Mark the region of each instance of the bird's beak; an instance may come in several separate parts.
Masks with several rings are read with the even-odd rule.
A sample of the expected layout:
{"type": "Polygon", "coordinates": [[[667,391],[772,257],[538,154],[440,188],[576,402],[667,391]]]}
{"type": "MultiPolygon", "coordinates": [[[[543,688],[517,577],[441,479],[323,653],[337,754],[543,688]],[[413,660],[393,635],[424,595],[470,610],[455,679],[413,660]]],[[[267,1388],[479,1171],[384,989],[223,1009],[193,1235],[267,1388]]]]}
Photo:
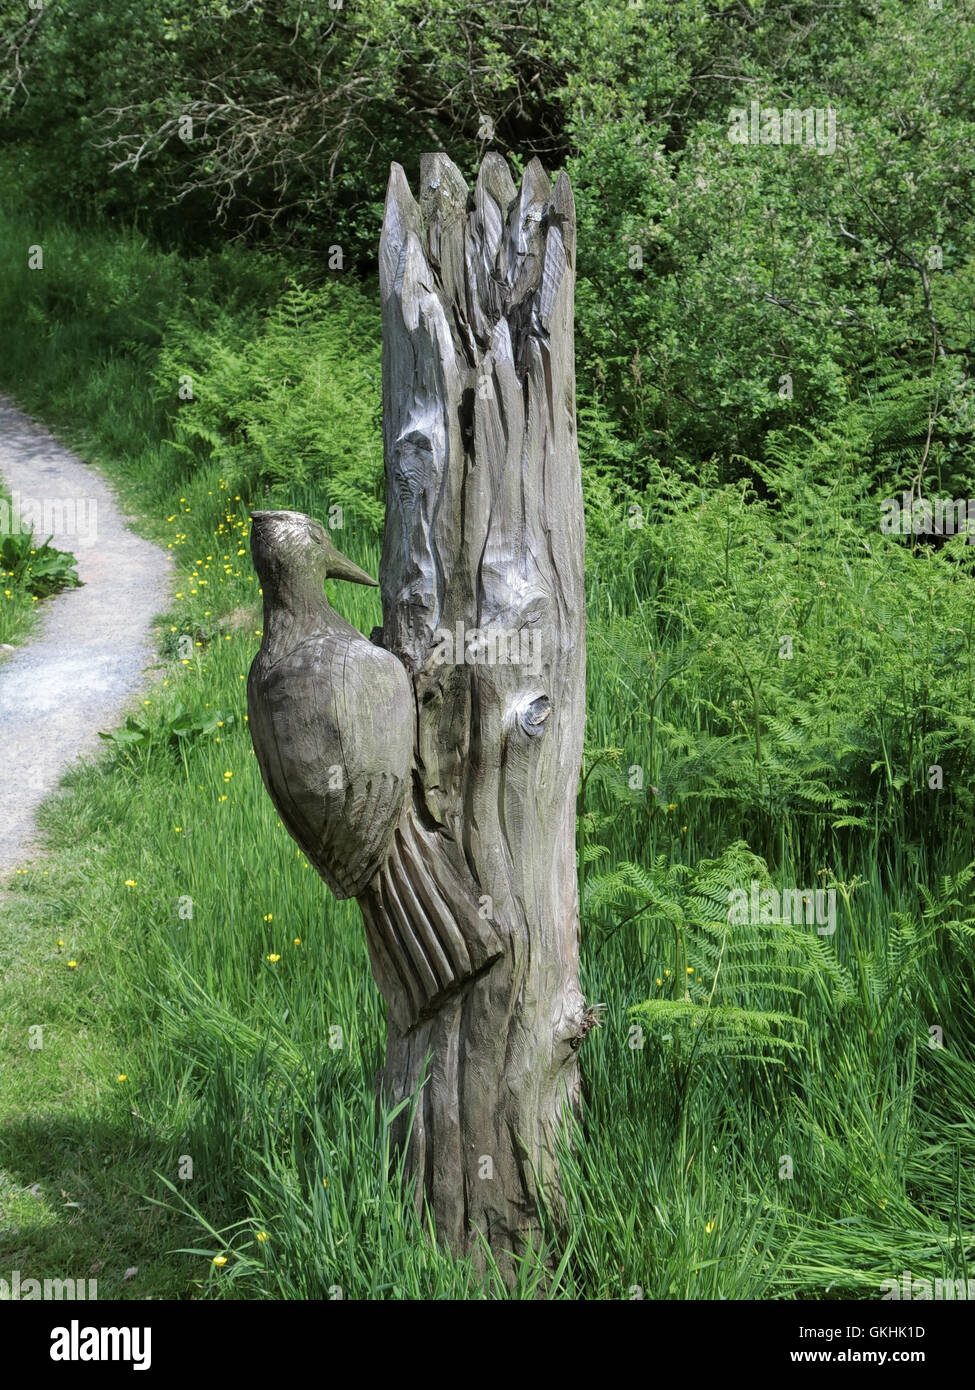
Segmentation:
{"type": "Polygon", "coordinates": [[[338,552],[333,545],[329,560],[326,574],[329,579],[339,579],[374,587],[378,587],[378,581],[338,552]]]}

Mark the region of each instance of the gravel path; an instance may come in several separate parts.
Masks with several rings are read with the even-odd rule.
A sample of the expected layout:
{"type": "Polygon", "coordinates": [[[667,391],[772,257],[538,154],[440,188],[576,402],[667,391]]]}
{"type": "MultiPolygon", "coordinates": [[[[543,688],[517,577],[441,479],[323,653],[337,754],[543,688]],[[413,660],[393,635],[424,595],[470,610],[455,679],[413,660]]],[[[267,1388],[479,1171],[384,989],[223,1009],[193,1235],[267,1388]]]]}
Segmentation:
{"type": "Polygon", "coordinates": [[[68,526],[54,534],[52,545],[75,553],[84,587],[67,591],[43,602],[40,626],[25,646],[0,658],[0,882],[23,859],[32,842],[36,807],[78,757],[100,747],[98,731],[114,727],[142,681],[144,669],[155,657],[149,631],[152,618],[167,606],[171,561],[166,552],[130,532],[111,489],[94,468],[82,461],[0,397],[0,479],[27,514],[31,498],[46,504],[56,527],[67,512],[68,526]]]}

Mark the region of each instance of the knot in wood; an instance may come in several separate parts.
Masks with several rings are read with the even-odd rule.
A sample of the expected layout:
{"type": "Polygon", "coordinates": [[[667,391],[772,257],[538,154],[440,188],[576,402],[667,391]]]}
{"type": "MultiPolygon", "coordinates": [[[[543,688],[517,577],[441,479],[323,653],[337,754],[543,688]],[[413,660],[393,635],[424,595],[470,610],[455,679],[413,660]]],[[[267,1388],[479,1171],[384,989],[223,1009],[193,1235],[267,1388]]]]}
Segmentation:
{"type": "Polygon", "coordinates": [[[548,719],[551,713],[551,702],[546,694],[538,693],[521,698],[515,706],[514,718],[519,728],[530,738],[539,738],[545,731],[548,719]]]}

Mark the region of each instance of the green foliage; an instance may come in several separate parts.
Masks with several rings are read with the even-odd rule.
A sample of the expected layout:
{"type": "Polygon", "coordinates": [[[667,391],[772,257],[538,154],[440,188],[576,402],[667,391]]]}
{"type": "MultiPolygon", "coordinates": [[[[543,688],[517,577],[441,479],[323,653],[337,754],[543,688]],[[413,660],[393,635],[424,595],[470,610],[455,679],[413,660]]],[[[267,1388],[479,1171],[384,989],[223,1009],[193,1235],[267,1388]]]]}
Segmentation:
{"type": "Polygon", "coordinates": [[[13,218],[0,251],[0,317],[30,325],[29,334],[14,335],[6,356],[8,377],[24,407],[57,400],[60,418],[69,435],[97,419],[101,445],[110,449],[137,501],[147,503],[146,487],[155,488],[156,513],[170,514],[174,491],[184,526],[172,544],[205,544],[226,492],[238,516],[280,497],[297,506],[308,490],[333,529],[342,528],[344,549],[355,550],[349,532],[377,536],[382,524],[379,335],[378,312],[370,296],[352,281],[333,280],[307,291],[282,274],[282,263],[233,248],[189,259],[153,251],[145,239],[131,234],[96,238],[56,225],[45,238],[45,270],[30,274],[18,251],[32,236],[27,219],[13,218]],[[89,371],[77,371],[79,356],[89,363],[89,371]]]}
{"type": "Polygon", "coordinates": [[[382,528],[382,459],[378,320],[369,301],[355,286],[332,283],[313,293],[293,284],[274,307],[255,337],[235,344],[232,324],[225,319],[205,330],[185,320],[171,320],[151,372],[161,398],[173,397],[175,382],[193,381],[193,398],[182,403],[174,420],[174,447],[213,460],[223,475],[254,496],[269,488],[272,494],[312,485],[328,497],[328,505],[349,509],[376,532],[382,528]]]}
{"type": "Polygon", "coordinates": [[[743,837],[767,856],[798,855],[807,874],[846,857],[859,842],[891,855],[905,844],[933,851],[947,833],[961,852],[962,826],[972,809],[968,769],[973,765],[971,553],[962,535],[940,548],[912,546],[909,538],[882,533],[880,498],[869,492],[870,469],[851,432],[841,455],[834,435],[796,448],[773,439],[774,463],[761,466],[762,497],[745,484],[718,484],[708,471],[694,484],[660,469],[643,493],[591,491],[589,546],[596,567],[613,567],[620,576],[611,605],[602,584],[590,585],[590,689],[608,690],[590,703],[589,738],[623,745],[622,766],[636,770],[642,788],[620,805],[593,789],[586,811],[619,816],[630,828],[663,826],[696,818],[693,807],[708,808],[710,847],[743,837]],[[940,791],[930,784],[934,766],[953,769],[940,791]]]}
{"type": "MultiPolygon", "coordinates": [[[[669,944],[657,954],[665,961],[654,997],[632,1006],[629,1012],[670,1045],[677,1065],[689,1066],[706,1058],[753,1060],[800,1050],[803,1021],[796,1006],[813,976],[824,969],[823,949],[816,934],[782,924],[730,925],[729,894],[754,882],[769,886],[768,867],[741,843],[728,847],[718,860],[701,862],[693,869],[658,856],[648,871],[629,862],[588,880],[586,905],[590,914],[611,905],[629,908],[636,901],[650,929],[656,925],[669,944]]],[[[843,973],[834,965],[825,972],[840,980],[843,973]]]]}
{"type": "Polygon", "coordinates": [[[75,557],[71,553],[51,547],[48,540],[39,543],[30,531],[0,535],[0,571],[12,584],[20,587],[30,596],[44,598],[68,588],[80,586],[81,582],[77,574],[75,557]]]}
{"type": "Polygon", "coordinates": [[[155,748],[164,748],[181,753],[186,745],[206,737],[215,736],[217,730],[225,728],[229,735],[237,716],[222,710],[194,714],[186,711],[178,702],[167,713],[163,722],[131,714],[117,730],[99,732],[99,737],[112,746],[119,761],[133,764],[132,754],[137,749],[150,752],[155,748]]]}
{"type": "Polygon", "coordinates": [[[302,251],[321,275],[332,247],[341,247],[346,268],[373,274],[388,164],[396,159],[415,180],[422,152],[445,148],[470,178],[483,151],[496,149],[520,165],[533,154],[571,174],[579,212],[578,342],[583,417],[609,419],[618,442],[598,441],[630,485],[643,486],[648,458],[684,471],[684,460],[715,458],[725,479],[763,462],[771,430],[799,448],[804,426],[820,434],[851,403],[869,408],[887,370],[915,383],[934,428],[889,438],[894,472],[925,451],[954,471],[971,467],[972,312],[975,260],[971,222],[975,101],[972,13],[963,6],[904,8],[899,0],[837,0],[824,27],[800,3],[761,0],[742,8],[657,0],[596,6],[585,0],[541,0],[529,9],[506,0],[489,10],[472,0],[388,0],[331,11],[290,0],[271,6],[200,6],[189,0],[48,5],[26,18],[20,0],[0,0],[0,27],[8,35],[0,90],[8,115],[0,151],[3,179],[19,202],[151,228],[173,244],[213,247],[235,234],[302,251]],[[834,110],[837,148],[827,154],[807,145],[732,144],[728,136],[731,111],[763,107],[834,110]]]}
{"type": "MultiPolygon", "coordinates": [[[[9,72],[0,174],[8,191],[0,247],[5,388],[96,455],[177,562],[180,586],[160,649],[164,682],[45,814],[58,872],[18,875],[2,938],[5,969],[0,1204],[17,1218],[0,1236],[9,1267],[83,1268],[110,1243],[121,1271],[134,1249],[154,1251],[157,1296],[288,1298],[501,1296],[432,1244],[387,1177],[387,1122],[372,1102],[384,1023],[355,909],[331,900],[276,821],[247,741],[242,684],[260,632],[256,585],[247,556],[248,507],[274,501],[322,516],[343,509],[343,549],[375,573],[382,508],[375,255],[388,165],[443,146],[471,177],[485,148],[569,169],[579,210],[578,418],[587,514],[588,730],[578,805],[583,989],[606,1007],[582,1052],[587,1124],[561,1156],[569,1221],[554,1296],[619,1299],[635,1283],[651,1298],[871,1297],[895,1270],[964,1278],[975,1230],[972,789],[974,759],[972,551],[961,536],[938,546],[880,529],[884,498],[975,495],[972,16],[963,9],[840,0],[824,18],[795,3],[485,6],[394,0],[327,13],[300,5],[48,4],[36,20],[0,0],[9,72]],[[729,108],[833,105],[838,150],[731,145],[729,108]],[[728,920],[728,893],[753,881],[836,893],[837,930],[728,920]],[[42,1003],[70,1045],[75,1107],[59,1057],[23,1075],[22,1034],[42,1003]],[[66,1228],[54,1203],[17,1196],[36,1182],[60,1192],[66,1169],[89,1205],[84,1226],[66,1228]],[[138,1211],[90,1176],[123,1152],[138,1211]],[[190,1197],[174,1175],[184,1153],[201,1158],[190,1197]],[[43,244],[44,272],[28,271],[26,248],[43,244]],[[345,271],[326,270],[332,245],[343,247],[345,271]],[[185,111],[197,122],[188,140],[172,124],[185,111]],[[215,74],[227,107],[207,109],[215,74]]],[[[346,615],[367,633],[380,614],[374,592],[343,594],[346,615]]],[[[0,640],[31,606],[19,586],[0,606],[0,640]]],[[[518,1296],[536,1296],[546,1276],[527,1259],[518,1296]]]]}
{"type": "MultiPolygon", "coordinates": [[[[37,601],[15,577],[15,571],[8,569],[0,560],[0,645],[12,647],[29,633],[34,621],[34,611],[37,601]]],[[[0,487],[0,504],[10,505],[9,496],[0,487]]],[[[22,561],[18,545],[18,570],[22,561]]]]}

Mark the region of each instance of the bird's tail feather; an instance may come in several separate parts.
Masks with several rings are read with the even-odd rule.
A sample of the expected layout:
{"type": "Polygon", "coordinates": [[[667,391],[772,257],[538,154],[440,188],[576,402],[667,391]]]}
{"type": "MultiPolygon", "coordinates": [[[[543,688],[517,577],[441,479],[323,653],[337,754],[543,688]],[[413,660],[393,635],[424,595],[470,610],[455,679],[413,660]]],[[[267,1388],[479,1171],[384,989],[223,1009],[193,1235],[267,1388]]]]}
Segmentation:
{"type": "Polygon", "coordinates": [[[503,944],[492,923],[479,915],[477,895],[450,861],[438,837],[420,827],[411,804],[406,805],[383,866],[359,897],[375,976],[401,1028],[409,1028],[437,1007],[445,995],[452,992],[502,954],[503,944]]]}

